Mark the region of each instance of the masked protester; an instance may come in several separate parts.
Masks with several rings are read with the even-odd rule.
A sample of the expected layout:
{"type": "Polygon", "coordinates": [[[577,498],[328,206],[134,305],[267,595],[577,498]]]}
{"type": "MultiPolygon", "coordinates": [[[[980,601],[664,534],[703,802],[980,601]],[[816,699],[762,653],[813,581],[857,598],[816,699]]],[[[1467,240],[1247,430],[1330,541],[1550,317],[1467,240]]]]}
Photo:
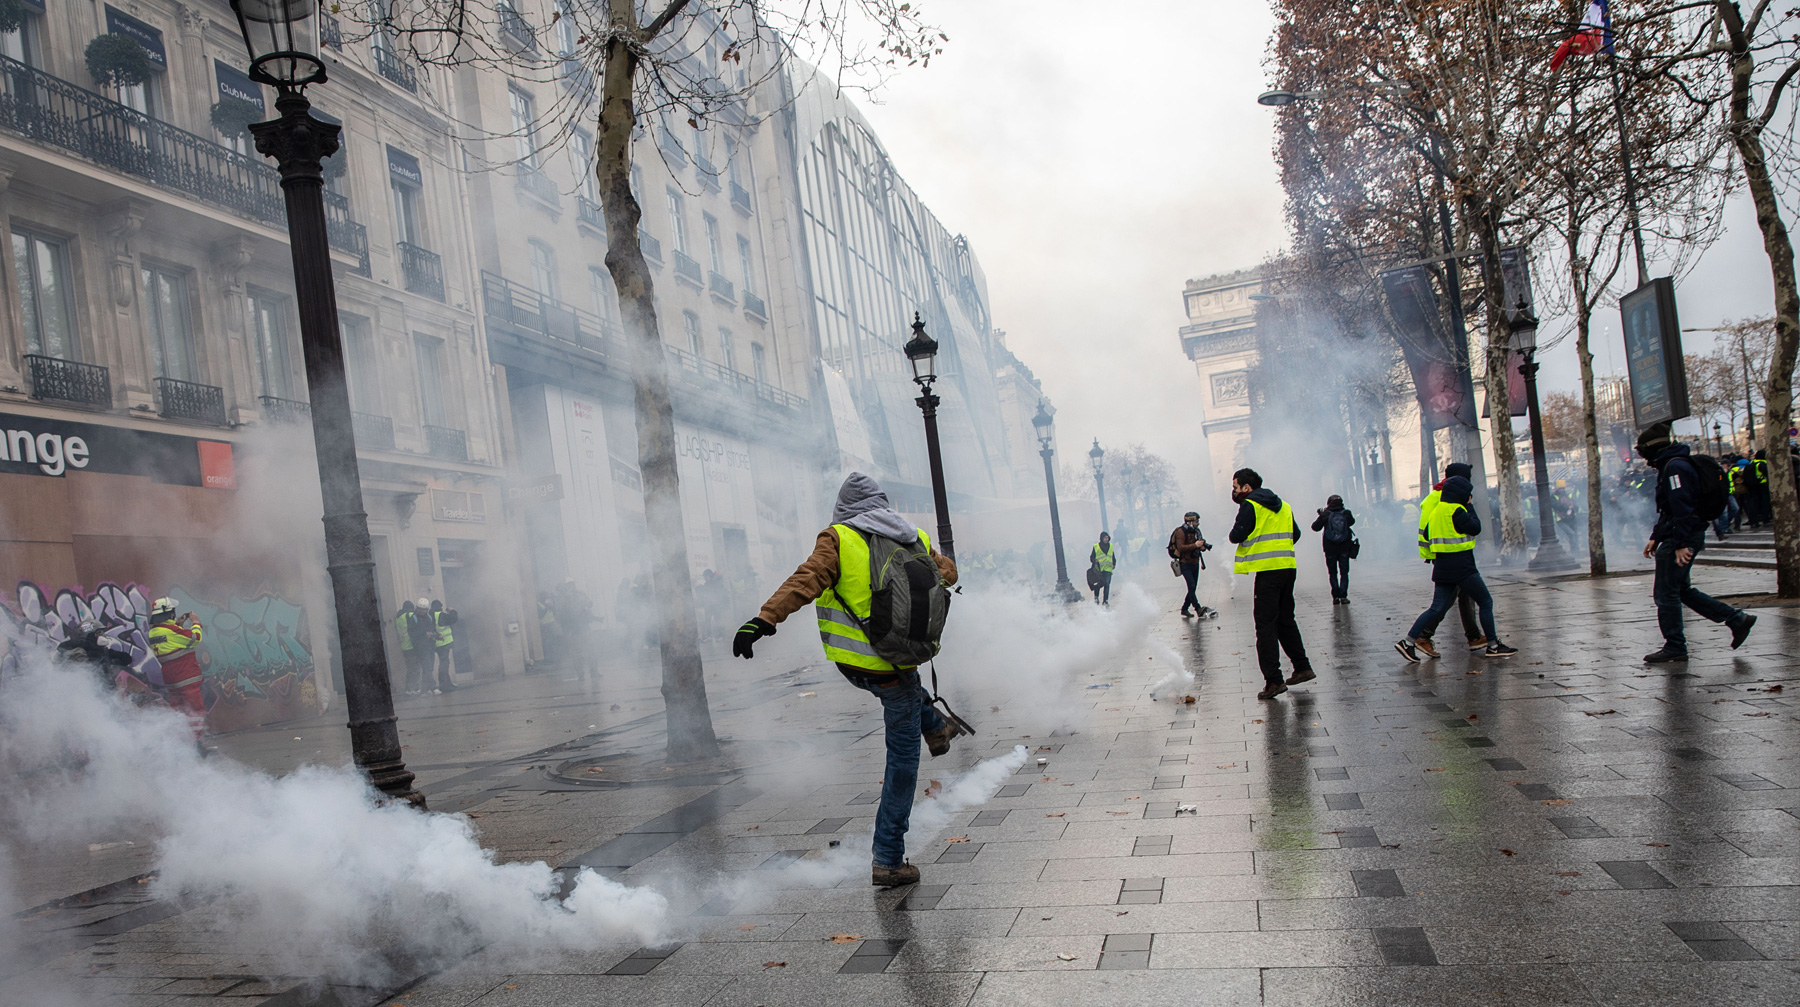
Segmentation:
{"type": "Polygon", "coordinates": [[[1334,605],[1348,604],[1349,566],[1355,550],[1355,537],[1352,531],[1355,521],[1355,515],[1345,507],[1342,497],[1334,494],[1328,497],[1327,507],[1319,509],[1311,530],[1322,533],[1323,548],[1334,605]]]}
{"type": "Polygon", "coordinates": [[[1674,443],[1667,422],[1648,427],[1638,438],[1637,451],[1658,473],[1655,494],[1657,520],[1642,554],[1655,560],[1653,599],[1665,645],[1644,657],[1646,664],[1681,662],[1688,660],[1683,605],[1713,622],[1725,624],[1731,631],[1731,649],[1740,648],[1758,618],[1691,587],[1692,561],[1704,546],[1706,521],[1701,512],[1701,476],[1686,445],[1674,443]]]}
{"type": "Polygon", "coordinates": [[[1426,528],[1426,543],[1432,551],[1434,598],[1429,608],[1416,619],[1407,636],[1396,642],[1396,650],[1411,663],[1420,662],[1418,643],[1444,616],[1460,595],[1471,599],[1478,608],[1482,629],[1488,642],[1482,652],[1487,657],[1500,658],[1514,656],[1517,650],[1500,642],[1495,628],[1493,599],[1476,567],[1474,542],[1482,529],[1480,519],[1471,506],[1473,487],[1467,478],[1457,475],[1444,479],[1438,503],[1432,508],[1426,528]]]}
{"type": "Polygon", "coordinates": [[[1116,568],[1117,559],[1110,534],[1102,530],[1096,545],[1092,547],[1090,555],[1089,584],[1097,604],[1110,605],[1110,586],[1113,574],[1116,568]]]}
{"type": "Polygon", "coordinates": [[[1175,562],[1177,574],[1186,581],[1186,593],[1179,613],[1183,616],[1205,617],[1214,611],[1199,603],[1196,596],[1197,581],[1203,553],[1211,548],[1204,538],[1199,525],[1199,514],[1191,511],[1184,515],[1183,524],[1172,531],[1167,549],[1169,557],[1175,562]]]}
{"type": "MultiPolygon", "coordinates": [[[[1472,479],[1472,468],[1468,463],[1452,462],[1445,466],[1444,479],[1439,481],[1421,503],[1418,530],[1418,550],[1420,558],[1429,564],[1434,561],[1434,553],[1430,545],[1429,524],[1433,512],[1442,499],[1442,491],[1449,478],[1458,477],[1468,480],[1472,479]]],[[[1459,593],[1456,599],[1456,606],[1470,652],[1482,652],[1490,641],[1480,626],[1475,604],[1468,596],[1459,593]]],[[[1415,641],[1415,648],[1423,655],[1434,659],[1441,656],[1433,643],[1433,637],[1444,615],[1440,615],[1429,621],[1415,641]]]]}
{"type": "Polygon", "coordinates": [[[894,544],[928,554],[938,570],[941,586],[956,583],[955,562],[931,549],[929,536],[893,509],[877,482],[862,473],[852,473],[841,486],[830,526],[818,534],[812,554],[765,602],[758,616],[743,624],[733,640],[733,655],[752,659],[753,644],[806,604],[815,602],[823,650],[850,683],[876,696],[884,707],[886,764],[873,838],[872,884],[889,888],[918,882],[920,869],[905,861],[905,840],[917,782],[921,736],[933,757],[945,754],[960,729],[937,713],[919,679],[917,666],[901,666],[876,653],[868,631],[874,600],[870,567],[871,549],[894,544]]]}
{"type": "Polygon", "coordinates": [[[1234,572],[1254,574],[1253,609],[1257,655],[1266,686],[1256,697],[1261,700],[1270,700],[1288,691],[1288,687],[1316,679],[1296,622],[1294,592],[1297,575],[1295,546],[1301,534],[1290,505],[1264,487],[1259,473],[1245,467],[1234,474],[1232,498],[1240,507],[1228,540],[1237,545],[1234,572]],[[1279,660],[1284,651],[1295,669],[1285,681],[1281,677],[1279,660]]]}

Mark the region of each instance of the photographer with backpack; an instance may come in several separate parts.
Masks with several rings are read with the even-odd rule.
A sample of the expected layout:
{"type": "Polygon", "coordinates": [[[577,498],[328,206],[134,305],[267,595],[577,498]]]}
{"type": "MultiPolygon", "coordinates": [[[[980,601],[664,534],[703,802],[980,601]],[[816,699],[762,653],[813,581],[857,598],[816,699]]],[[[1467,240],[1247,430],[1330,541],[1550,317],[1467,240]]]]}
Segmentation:
{"type": "Polygon", "coordinates": [[[1691,587],[1692,562],[1704,545],[1706,524],[1725,511],[1728,488],[1724,469],[1710,456],[1692,454],[1688,446],[1673,442],[1668,421],[1647,427],[1637,440],[1637,452],[1659,473],[1654,496],[1658,518],[1642,554],[1655,559],[1653,598],[1665,646],[1643,658],[1649,664],[1687,661],[1683,605],[1711,621],[1725,624],[1732,632],[1731,649],[1740,648],[1757,618],[1691,587]]]}
{"type": "Polygon", "coordinates": [[[1334,605],[1348,604],[1349,564],[1359,551],[1359,545],[1352,530],[1356,518],[1344,505],[1342,496],[1330,495],[1326,508],[1319,508],[1311,529],[1322,534],[1323,548],[1334,605]]]}
{"type": "Polygon", "coordinates": [[[873,837],[872,885],[892,887],[919,882],[919,868],[905,861],[905,842],[917,781],[921,736],[933,757],[947,753],[952,738],[967,731],[959,722],[939,715],[916,670],[935,655],[957,570],[953,560],[931,549],[929,536],[894,510],[876,481],[861,473],[851,473],[840,488],[830,526],[818,535],[812,555],[768,598],[758,615],[739,628],[732,646],[733,655],[752,659],[754,643],[808,603],[814,603],[824,652],[851,684],[880,698],[885,717],[886,763],[873,837]]]}

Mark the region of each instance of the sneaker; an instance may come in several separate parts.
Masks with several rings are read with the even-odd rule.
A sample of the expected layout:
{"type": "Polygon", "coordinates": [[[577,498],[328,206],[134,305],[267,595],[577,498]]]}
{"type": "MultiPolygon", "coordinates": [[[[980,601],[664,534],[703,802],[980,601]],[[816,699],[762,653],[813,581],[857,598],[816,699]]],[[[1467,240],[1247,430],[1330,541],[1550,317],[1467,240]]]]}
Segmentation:
{"type": "Polygon", "coordinates": [[[1491,658],[1500,658],[1509,657],[1517,654],[1518,650],[1499,642],[1495,642],[1487,645],[1482,655],[1491,658]]]}
{"type": "Polygon", "coordinates": [[[1490,643],[1489,639],[1484,636],[1468,640],[1468,649],[1472,652],[1479,652],[1484,650],[1490,643]]]}
{"type": "Polygon", "coordinates": [[[1666,645],[1659,650],[1646,655],[1643,659],[1644,663],[1649,664],[1684,662],[1688,660],[1688,654],[1684,651],[1674,650],[1666,645]]]}
{"type": "Polygon", "coordinates": [[[924,733],[923,736],[930,754],[934,758],[946,754],[949,750],[951,741],[964,733],[953,721],[946,720],[943,728],[937,731],[924,733]]]}
{"type": "Polygon", "coordinates": [[[1427,657],[1434,658],[1438,658],[1442,655],[1435,648],[1431,640],[1422,638],[1414,642],[1418,651],[1427,657]]]}
{"type": "Polygon", "coordinates": [[[1757,616],[1745,612],[1731,628],[1732,634],[1731,649],[1736,650],[1744,643],[1757,621],[1757,616]]]}
{"type": "Polygon", "coordinates": [[[437,695],[441,694],[441,690],[435,688],[431,690],[431,694],[437,695]]]}
{"type": "Polygon", "coordinates": [[[1396,650],[1408,663],[1420,663],[1421,660],[1417,642],[1402,638],[1394,644],[1396,650]]]}
{"type": "Polygon", "coordinates": [[[909,863],[904,863],[897,867],[886,867],[879,865],[872,865],[871,881],[873,885],[885,888],[899,887],[918,883],[921,877],[919,868],[909,863]]]}
{"type": "Polygon", "coordinates": [[[1256,698],[1260,700],[1271,700],[1288,691],[1287,687],[1279,681],[1268,684],[1257,694],[1256,698]]]}
{"type": "Polygon", "coordinates": [[[1190,618],[1194,616],[1185,608],[1181,610],[1180,615],[1184,618],[1190,618]]]}
{"type": "Polygon", "coordinates": [[[1284,681],[1286,685],[1291,686],[1302,684],[1315,680],[1318,676],[1311,668],[1305,669],[1298,669],[1284,681]]]}
{"type": "Polygon", "coordinates": [[[1340,604],[1347,605],[1351,604],[1351,599],[1347,596],[1341,597],[1340,604]]]}

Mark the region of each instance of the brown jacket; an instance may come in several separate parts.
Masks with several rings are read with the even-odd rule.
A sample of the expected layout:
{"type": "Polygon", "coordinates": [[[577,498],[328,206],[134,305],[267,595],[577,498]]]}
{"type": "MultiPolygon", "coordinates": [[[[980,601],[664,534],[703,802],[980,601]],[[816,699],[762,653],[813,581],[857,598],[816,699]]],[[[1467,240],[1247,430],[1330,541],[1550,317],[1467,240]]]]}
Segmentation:
{"type": "MultiPolygon", "coordinates": [[[[816,600],[836,584],[839,570],[839,551],[837,535],[833,528],[827,528],[818,535],[813,552],[767,600],[759,613],[759,617],[772,624],[779,624],[790,615],[816,600]]],[[[954,585],[957,580],[957,571],[953,560],[939,553],[934,548],[932,555],[946,583],[954,585]]]]}
{"type": "Polygon", "coordinates": [[[1169,556],[1184,564],[1193,565],[1199,563],[1204,540],[1197,530],[1191,531],[1184,524],[1172,531],[1168,546],[1169,556]]]}

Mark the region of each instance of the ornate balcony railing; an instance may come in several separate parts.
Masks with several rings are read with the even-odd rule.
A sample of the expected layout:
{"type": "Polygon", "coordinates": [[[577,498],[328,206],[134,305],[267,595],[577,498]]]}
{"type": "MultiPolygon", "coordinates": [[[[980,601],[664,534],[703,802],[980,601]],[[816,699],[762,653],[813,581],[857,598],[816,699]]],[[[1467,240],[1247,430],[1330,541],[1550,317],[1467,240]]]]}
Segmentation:
{"type": "Polygon", "coordinates": [[[753,211],[750,193],[741,185],[735,181],[729,183],[731,205],[745,215],[750,215],[753,211]]]}
{"type": "Polygon", "coordinates": [[[662,265],[663,259],[661,244],[659,240],[640,227],[638,234],[641,251],[645,258],[658,266],[662,265]]]}
{"type": "Polygon", "coordinates": [[[468,461],[465,431],[426,424],[423,428],[426,435],[427,454],[436,458],[455,461],[468,461]]]}
{"type": "Polygon", "coordinates": [[[362,412],[352,412],[353,432],[357,447],[361,449],[371,449],[392,450],[395,446],[394,424],[390,417],[362,412]]]}
{"type": "Polygon", "coordinates": [[[600,230],[604,234],[606,226],[603,210],[601,206],[584,196],[577,196],[576,199],[579,221],[600,230]]]}
{"type": "Polygon", "coordinates": [[[684,166],[687,162],[687,156],[674,136],[665,129],[658,127],[658,144],[666,160],[671,168],[678,168],[684,166]]]}
{"type": "Polygon", "coordinates": [[[322,14],[320,19],[319,40],[321,44],[340,51],[343,45],[341,26],[337,18],[330,15],[322,14]]]}
{"type": "Polygon", "coordinates": [[[553,206],[561,207],[561,195],[555,183],[542,169],[522,164],[516,168],[516,183],[518,187],[538,199],[553,206]]]}
{"type": "Polygon", "coordinates": [[[396,242],[401,258],[403,284],[406,290],[430,296],[441,301],[445,299],[445,291],[441,259],[437,253],[406,242],[396,242]]]}
{"type": "Polygon", "coordinates": [[[498,29],[504,40],[521,51],[532,52],[537,51],[537,40],[531,24],[511,3],[496,3],[495,8],[498,18],[498,29]]]}
{"type": "MultiPolygon", "coordinates": [[[[76,155],[131,176],[164,186],[208,203],[220,206],[286,230],[286,209],[278,172],[258,155],[248,155],[153,118],[96,93],[5,56],[0,56],[0,128],[76,155]]],[[[327,233],[332,246],[366,262],[367,244],[364,226],[351,219],[348,200],[339,194],[325,192],[327,233]]]]}
{"type": "Polygon", "coordinates": [[[735,305],[736,301],[735,287],[732,281],[715,271],[709,271],[709,289],[712,295],[724,301],[735,305]]]}
{"type": "Polygon", "coordinates": [[[677,276],[689,280],[697,286],[704,286],[704,274],[699,262],[678,249],[673,252],[674,260],[674,270],[677,276]]]}
{"type": "Polygon", "coordinates": [[[378,74],[410,92],[417,92],[417,78],[416,71],[391,49],[385,46],[374,48],[374,60],[378,74]]]}
{"type": "Polygon", "coordinates": [[[489,319],[551,339],[577,345],[605,356],[624,355],[622,333],[616,324],[586,311],[546,297],[532,289],[492,273],[482,274],[484,310],[489,319]]]}
{"type": "Polygon", "coordinates": [[[746,289],[743,293],[743,303],[745,312],[767,322],[769,315],[764,300],[746,289]]]}
{"type": "Polygon", "coordinates": [[[278,424],[311,424],[311,407],[309,402],[265,395],[259,397],[261,417],[268,422],[278,424]]]}
{"type": "Polygon", "coordinates": [[[721,186],[720,176],[718,171],[712,163],[702,154],[696,152],[693,159],[696,167],[696,175],[701,184],[713,191],[718,191],[721,186]]]}
{"type": "Polygon", "coordinates": [[[41,400],[49,400],[106,409],[111,409],[113,402],[109,372],[107,367],[36,354],[24,354],[30,379],[32,397],[41,400]]]}
{"type": "Polygon", "coordinates": [[[222,426],[227,422],[223,390],[219,387],[160,376],[156,381],[161,416],[166,418],[191,419],[222,426]]]}
{"type": "Polygon", "coordinates": [[[665,350],[675,365],[675,375],[693,375],[713,383],[724,384],[739,393],[791,409],[802,409],[808,404],[806,399],[710,360],[700,357],[674,346],[665,346],[665,350]]]}

